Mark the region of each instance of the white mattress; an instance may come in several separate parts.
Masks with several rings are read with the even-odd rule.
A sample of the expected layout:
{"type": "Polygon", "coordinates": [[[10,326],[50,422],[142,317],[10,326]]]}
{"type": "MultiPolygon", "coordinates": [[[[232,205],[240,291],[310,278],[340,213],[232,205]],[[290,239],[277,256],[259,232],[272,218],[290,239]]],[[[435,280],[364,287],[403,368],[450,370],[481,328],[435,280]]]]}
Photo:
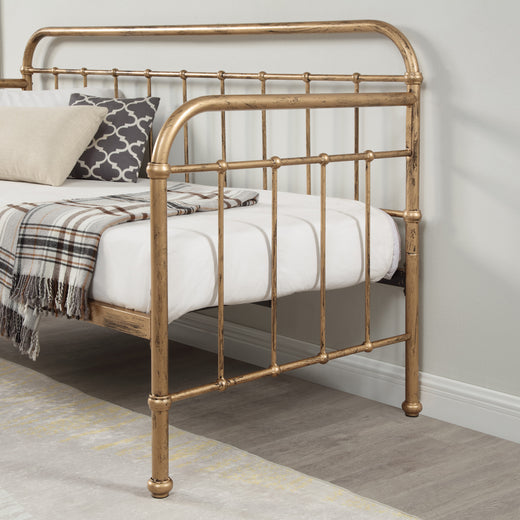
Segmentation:
{"type": "MultiPolygon", "coordinates": [[[[217,212],[210,212],[171,217],[168,224],[169,281],[169,322],[188,312],[217,304],[217,212]]],[[[254,206],[225,210],[225,288],[225,304],[236,304],[270,299],[271,192],[260,191],[259,202],[254,206]]],[[[101,238],[96,268],[91,287],[91,297],[100,301],[144,312],[150,309],[150,255],[149,220],[119,225],[108,229],[101,238]]],[[[278,217],[278,295],[283,296],[297,292],[319,289],[319,262],[320,204],[319,197],[279,192],[278,217]]],[[[364,280],[364,204],[355,201],[328,197],[327,203],[326,278],[329,289],[356,285],[364,280]]],[[[5,181],[0,181],[0,204],[25,201],[45,201],[147,190],[149,180],[142,179],[136,184],[67,179],[63,186],[57,187],[5,181]]],[[[375,281],[393,274],[400,258],[399,237],[394,221],[385,212],[374,209],[371,220],[371,279],[375,281]]]]}

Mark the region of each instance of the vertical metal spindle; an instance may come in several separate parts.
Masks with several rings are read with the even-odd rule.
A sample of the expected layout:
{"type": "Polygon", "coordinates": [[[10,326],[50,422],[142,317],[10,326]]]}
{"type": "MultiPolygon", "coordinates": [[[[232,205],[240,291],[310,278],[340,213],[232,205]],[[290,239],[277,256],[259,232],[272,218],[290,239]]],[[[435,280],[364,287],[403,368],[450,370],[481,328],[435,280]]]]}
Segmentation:
{"type": "Polygon", "coordinates": [[[330,159],[327,154],[321,154],[321,175],[320,198],[320,286],[320,356],[326,356],[326,169],[330,159]]]}
{"type": "MultiPolygon", "coordinates": [[[[305,109],[306,119],[306,157],[310,157],[311,153],[311,143],[310,124],[311,118],[310,109],[305,109]]],[[[311,194],[311,165],[307,163],[306,167],[307,189],[307,194],[311,194]]],[[[307,71],[305,74],[304,72],[305,89],[305,93],[308,94],[310,93],[310,75],[307,71]]]]}
{"type": "Polygon", "coordinates": [[[113,87],[114,85],[114,97],[118,98],[117,97],[119,96],[118,77],[118,70],[117,68],[113,68],[112,70],[112,74],[114,79],[113,87]]]}
{"type": "MultiPolygon", "coordinates": [[[[222,160],[225,161],[227,160],[226,145],[226,112],[222,110],[221,115],[221,146],[222,160]]],[[[225,74],[222,70],[217,73],[217,76],[220,82],[220,94],[223,95],[225,94],[225,74]]],[[[224,179],[224,184],[227,185],[227,174],[225,174],[224,179]]]]}
{"type": "MultiPolygon", "coordinates": [[[[150,97],[152,96],[152,82],[151,71],[150,69],[146,69],[144,73],[146,78],[147,78],[147,96],[150,97]]],[[[150,129],[148,144],[150,157],[151,157],[153,150],[153,128],[150,129]]]]}
{"type": "Polygon", "coordinates": [[[87,87],[88,82],[87,78],[87,74],[86,69],[84,66],[81,70],[81,74],[83,78],[83,87],[87,87]]]}
{"type": "Polygon", "coordinates": [[[54,89],[59,89],[59,74],[56,67],[53,67],[52,72],[52,73],[54,76],[54,89]]]}
{"type": "MultiPolygon", "coordinates": [[[[184,162],[186,165],[189,164],[189,152],[188,129],[188,122],[186,122],[183,127],[184,147],[184,162]]],[[[180,71],[180,75],[182,82],[182,102],[185,103],[187,102],[187,83],[186,70],[180,71]]],[[[189,173],[185,173],[185,182],[190,182],[189,173]]]]}
{"type": "MultiPolygon", "coordinates": [[[[266,110],[261,110],[262,126],[262,159],[265,160],[267,159],[267,131],[266,114],[266,110]]],[[[261,71],[258,75],[259,79],[261,83],[261,94],[264,95],[266,94],[266,87],[265,72],[261,71]]],[[[267,167],[263,167],[263,189],[267,191],[267,167]]]]}
{"type": "MultiPolygon", "coordinates": [[[[359,107],[354,107],[354,153],[359,153],[359,107]]],[[[359,200],[359,160],[354,160],[354,196],[355,200],[359,200]]],[[[360,73],[354,73],[353,76],[354,87],[355,93],[359,93],[359,81],[360,73]]]]}
{"type": "Polygon", "coordinates": [[[370,263],[370,224],[371,210],[370,206],[371,202],[371,163],[374,158],[374,155],[372,151],[367,151],[365,154],[365,210],[365,253],[364,257],[365,269],[365,284],[364,282],[365,291],[365,351],[372,351],[372,344],[370,340],[370,314],[371,292],[371,285],[370,278],[371,274],[370,263]]]}
{"type": "Polygon", "coordinates": [[[218,177],[218,380],[222,389],[225,389],[224,364],[224,197],[225,177],[227,169],[227,163],[224,161],[218,161],[219,166],[218,177]]]}
{"type": "Polygon", "coordinates": [[[277,361],[277,210],[278,188],[278,170],[281,164],[279,157],[272,157],[273,164],[272,169],[272,184],[271,188],[272,196],[272,239],[271,248],[272,252],[271,257],[271,368],[274,370],[273,375],[278,373],[276,370],[278,366],[277,361]]]}

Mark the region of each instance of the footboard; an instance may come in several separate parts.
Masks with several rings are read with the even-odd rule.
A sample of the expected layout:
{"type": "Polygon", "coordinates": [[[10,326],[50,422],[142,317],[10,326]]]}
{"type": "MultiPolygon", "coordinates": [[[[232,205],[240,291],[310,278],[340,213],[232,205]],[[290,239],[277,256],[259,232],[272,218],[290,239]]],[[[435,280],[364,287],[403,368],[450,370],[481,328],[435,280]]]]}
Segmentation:
{"type": "MultiPolygon", "coordinates": [[[[162,282],[154,286],[152,318],[152,374],[159,374],[167,362],[167,331],[160,325],[167,313],[166,279],[167,275],[166,250],[166,180],[170,174],[215,171],[218,176],[219,197],[218,286],[218,373],[216,382],[168,395],[167,382],[159,376],[153,384],[149,403],[157,418],[154,425],[157,442],[164,445],[167,437],[167,418],[165,410],[170,402],[223,389],[266,376],[275,376],[288,371],[360,352],[369,352],[376,348],[406,341],[406,396],[402,406],[408,416],[417,416],[423,408],[419,401],[418,374],[418,266],[419,242],[418,225],[421,218],[419,206],[419,99],[421,76],[411,47],[396,30],[388,31],[386,24],[361,22],[357,25],[344,25],[345,30],[385,32],[401,50],[407,71],[402,80],[407,86],[407,92],[385,93],[359,93],[359,83],[363,80],[385,79],[352,74],[351,79],[357,87],[355,93],[335,94],[310,94],[308,87],[304,95],[265,95],[265,84],[261,95],[226,95],[201,97],[185,103],[170,116],[159,134],[147,172],[151,179],[154,204],[152,231],[154,278],[162,282]],[[245,171],[261,167],[264,172],[264,187],[267,187],[267,170],[271,172],[272,207],[271,262],[271,362],[270,367],[237,377],[227,378],[224,373],[224,234],[223,196],[227,172],[234,170],[245,171]],[[320,349],[315,356],[279,365],[277,358],[277,209],[278,173],[285,165],[320,165],[321,224],[320,229],[320,349]],[[327,165],[336,162],[355,162],[355,197],[359,197],[359,163],[364,164],[365,190],[365,338],[363,343],[332,351],[327,350],[326,337],[326,199],[327,165]],[[373,161],[406,156],[406,207],[402,210],[387,210],[391,215],[405,220],[405,252],[406,329],[403,334],[376,340],[371,337],[370,303],[371,297],[370,268],[370,237],[371,165],[373,161]],[[212,163],[170,166],[169,157],[174,140],[191,119],[203,112],[220,112],[222,116],[222,159],[212,163]],[[359,152],[359,111],[362,107],[406,106],[406,149],[359,152]],[[325,152],[315,155],[310,155],[309,130],[310,109],[355,108],[355,150],[351,153],[329,155],[325,152]],[[305,110],[307,114],[307,155],[303,157],[265,157],[265,114],[267,110],[291,110],[305,110]],[[231,162],[226,160],[225,113],[233,111],[260,111],[263,115],[263,159],[231,162]]],[[[148,485],[155,497],[161,493],[168,479],[166,466],[157,459],[157,472],[148,485]]],[[[310,170],[307,168],[307,190],[310,194],[310,170]]],[[[304,78],[308,86],[312,77],[308,73],[304,78]]],[[[266,74],[261,72],[258,79],[265,81],[266,74]]],[[[219,78],[224,86],[225,75],[221,73],[219,78]]]]}
{"type": "Polygon", "coordinates": [[[419,226],[421,215],[419,207],[419,108],[422,77],[413,48],[401,32],[387,23],[369,20],[353,21],[193,26],[52,28],[41,29],[34,34],[27,45],[23,59],[22,79],[0,80],[0,87],[32,89],[35,75],[50,75],[57,89],[63,76],[80,76],[85,87],[94,78],[112,77],[115,97],[119,94],[120,78],[142,79],[146,84],[146,94],[150,97],[157,81],[166,79],[181,85],[183,102],[168,118],[157,136],[147,171],[150,180],[151,202],[151,312],[145,314],[96,302],[92,303],[91,321],[150,339],[152,363],[149,403],[153,420],[152,475],[148,485],[153,497],[166,497],[173,486],[168,469],[168,411],[172,402],[214,391],[219,391],[266,376],[275,376],[305,366],[320,364],[348,355],[402,342],[406,342],[406,393],[402,408],[408,416],[417,416],[422,408],[419,398],[418,371],[419,226]],[[292,35],[335,34],[340,33],[377,33],[389,39],[398,50],[404,63],[404,71],[398,74],[247,72],[168,70],[68,67],[35,67],[33,61],[37,45],[45,38],[140,38],[197,36],[230,37],[241,35],[264,37],[275,34],[292,35]],[[218,364],[216,380],[207,384],[171,394],[168,385],[168,334],[167,181],[172,174],[183,174],[188,182],[192,174],[215,172],[218,185],[218,249],[217,253],[218,331],[218,364]],[[224,194],[229,172],[240,170],[246,176],[261,169],[263,189],[271,189],[270,286],[271,337],[271,358],[269,366],[237,377],[226,377],[224,369],[224,243],[225,239],[224,194]],[[287,363],[279,363],[277,352],[278,272],[278,213],[279,171],[287,167],[300,166],[308,195],[312,190],[312,165],[319,169],[320,222],[319,239],[320,343],[315,355],[287,363]],[[354,199],[364,201],[364,341],[332,350],[327,346],[326,325],[326,296],[327,178],[331,165],[338,163],[348,165],[353,174],[354,199]],[[404,330],[399,334],[384,338],[375,338],[371,330],[371,173],[374,162],[405,158],[405,207],[384,210],[390,215],[404,222],[405,244],[405,262],[393,284],[405,288],[406,316],[404,330]],[[386,107],[403,107],[406,112],[403,131],[405,147],[397,148],[360,150],[360,113],[386,107]],[[268,113],[282,110],[303,112],[305,123],[305,154],[282,156],[268,154],[268,113]],[[313,150],[312,135],[313,114],[324,109],[352,108],[353,138],[340,154],[327,149],[313,150]],[[261,158],[229,160],[228,118],[232,112],[254,112],[260,114],[261,158]],[[189,125],[201,114],[220,113],[220,151],[215,160],[196,162],[190,159],[189,125]],[[188,98],[188,84],[198,80],[218,82],[219,94],[188,98]],[[253,83],[259,87],[256,94],[231,94],[226,91],[228,84],[236,80],[253,83]],[[302,93],[269,94],[267,86],[279,82],[303,85],[302,93]],[[340,92],[319,92],[316,86],[324,83],[342,85],[340,92]],[[180,153],[173,145],[180,134],[183,140],[180,153]],[[370,84],[370,91],[362,91],[365,84],[370,84]]]}
{"type": "MultiPolygon", "coordinates": [[[[153,209],[152,213],[154,278],[162,282],[154,285],[152,319],[166,314],[167,293],[164,289],[167,276],[167,264],[165,255],[167,230],[165,187],[169,174],[214,171],[218,176],[219,198],[218,287],[219,300],[218,337],[219,374],[215,383],[170,395],[173,401],[215,390],[219,390],[267,375],[275,375],[304,366],[327,361],[358,352],[369,352],[375,348],[410,340],[415,334],[416,314],[409,315],[409,323],[414,325],[403,334],[373,341],[370,332],[370,199],[371,193],[370,184],[371,164],[373,160],[406,157],[408,174],[407,191],[407,208],[403,210],[386,210],[393,216],[402,218],[406,225],[406,273],[406,289],[413,295],[418,293],[413,273],[416,264],[418,237],[416,227],[420,218],[417,201],[418,190],[416,145],[418,134],[411,124],[408,129],[408,148],[400,150],[368,151],[330,155],[324,153],[302,157],[290,157],[231,162],[220,160],[214,163],[171,166],[168,162],[171,147],[175,138],[191,118],[201,113],[211,111],[225,112],[245,110],[260,111],[284,109],[356,108],[394,106],[406,106],[410,112],[417,109],[419,97],[412,91],[404,93],[369,94],[309,94],[300,96],[284,95],[226,95],[198,98],[186,103],[171,115],[159,134],[147,171],[152,181],[153,209]],[[224,208],[223,201],[226,173],[233,170],[248,170],[256,168],[270,169],[271,174],[272,207],[271,306],[272,342],[272,362],[269,368],[242,377],[226,379],[223,371],[224,277],[224,208]],[[276,357],[277,291],[277,212],[278,172],[281,167],[298,164],[303,165],[318,164],[321,170],[320,183],[321,214],[320,243],[321,339],[319,355],[279,366],[276,357]],[[325,310],[326,304],[326,191],[327,165],[337,162],[364,162],[365,192],[365,341],[361,344],[333,351],[327,351],[325,310]]],[[[416,415],[421,411],[417,398],[405,401],[403,406],[407,414],[416,415]]],[[[158,343],[167,344],[166,338],[155,338],[158,343]]],[[[152,331],[162,328],[152,321],[152,331]]]]}

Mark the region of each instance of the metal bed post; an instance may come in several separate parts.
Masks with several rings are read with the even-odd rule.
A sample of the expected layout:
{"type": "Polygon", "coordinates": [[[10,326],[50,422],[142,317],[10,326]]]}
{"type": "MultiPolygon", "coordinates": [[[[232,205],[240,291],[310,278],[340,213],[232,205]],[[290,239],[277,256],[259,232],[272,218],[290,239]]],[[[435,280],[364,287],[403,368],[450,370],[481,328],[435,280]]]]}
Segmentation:
{"type": "Polygon", "coordinates": [[[148,401],[152,416],[152,476],[148,482],[148,488],[154,498],[166,498],[174,485],[169,475],[169,437],[168,414],[171,403],[168,386],[168,301],[167,234],[166,188],[170,169],[167,164],[158,164],[150,163],[147,168],[147,172],[150,178],[151,214],[151,275],[153,283],[151,285],[151,335],[150,339],[151,357],[151,391],[148,401]]]}
{"type": "Polygon", "coordinates": [[[415,94],[416,102],[406,108],[407,126],[407,148],[412,152],[406,160],[406,208],[404,213],[405,231],[406,276],[405,281],[406,305],[406,332],[411,336],[406,342],[406,360],[405,399],[401,406],[407,416],[417,417],[422,410],[422,405],[419,400],[419,369],[418,324],[419,290],[419,223],[421,219],[421,213],[419,209],[419,139],[420,133],[419,118],[420,87],[422,80],[422,74],[418,71],[412,74],[407,74],[408,92],[415,94]]]}

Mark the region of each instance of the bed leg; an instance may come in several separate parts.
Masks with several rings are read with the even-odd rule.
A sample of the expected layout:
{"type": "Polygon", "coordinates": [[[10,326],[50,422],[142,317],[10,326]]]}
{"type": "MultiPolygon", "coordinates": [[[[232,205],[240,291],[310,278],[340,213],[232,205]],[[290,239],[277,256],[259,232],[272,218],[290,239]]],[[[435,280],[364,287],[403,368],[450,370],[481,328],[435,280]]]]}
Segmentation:
{"type": "Polygon", "coordinates": [[[170,397],[165,397],[149,396],[148,403],[152,413],[152,477],[148,482],[148,489],[154,498],[166,498],[173,487],[173,483],[168,474],[169,470],[169,454],[168,413],[171,403],[170,397]]]}
{"type": "Polygon", "coordinates": [[[167,328],[166,325],[158,336],[164,341],[158,341],[159,338],[154,338],[152,333],[151,350],[152,365],[151,378],[151,394],[148,399],[148,404],[151,411],[152,425],[152,476],[148,482],[148,489],[154,498],[166,498],[173,487],[173,483],[169,475],[169,409],[171,405],[171,400],[168,394],[168,351],[167,328]]]}
{"type": "Polygon", "coordinates": [[[414,217],[415,222],[407,222],[407,242],[406,265],[406,331],[410,334],[410,338],[406,343],[406,362],[405,373],[406,377],[405,386],[405,400],[402,404],[402,408],[406,415],[412,417],[418,416],[422,410],[422,405],[419,399],[419,356],[418,339],[419,273],[419,258],[417,246],[418,242],[418,222],[421,213],[417,212],[419,214],[414,217]]]}
{"type": "Polygon", "coordinates": [[[147,171],[151,181],[151,305],[150,321],[151,327],[150,347],[151,351],[151,394],[148,401],[152,417],[152,476],[148,483],[148,488],[154,498],[166,498],[173,486],[172,480],[169,476],[169,453],[168,414],[171,403],[168,388],[168,299],[167,241],[166,184],[170,169],[169,165],[149,163],[147,171]]]}

